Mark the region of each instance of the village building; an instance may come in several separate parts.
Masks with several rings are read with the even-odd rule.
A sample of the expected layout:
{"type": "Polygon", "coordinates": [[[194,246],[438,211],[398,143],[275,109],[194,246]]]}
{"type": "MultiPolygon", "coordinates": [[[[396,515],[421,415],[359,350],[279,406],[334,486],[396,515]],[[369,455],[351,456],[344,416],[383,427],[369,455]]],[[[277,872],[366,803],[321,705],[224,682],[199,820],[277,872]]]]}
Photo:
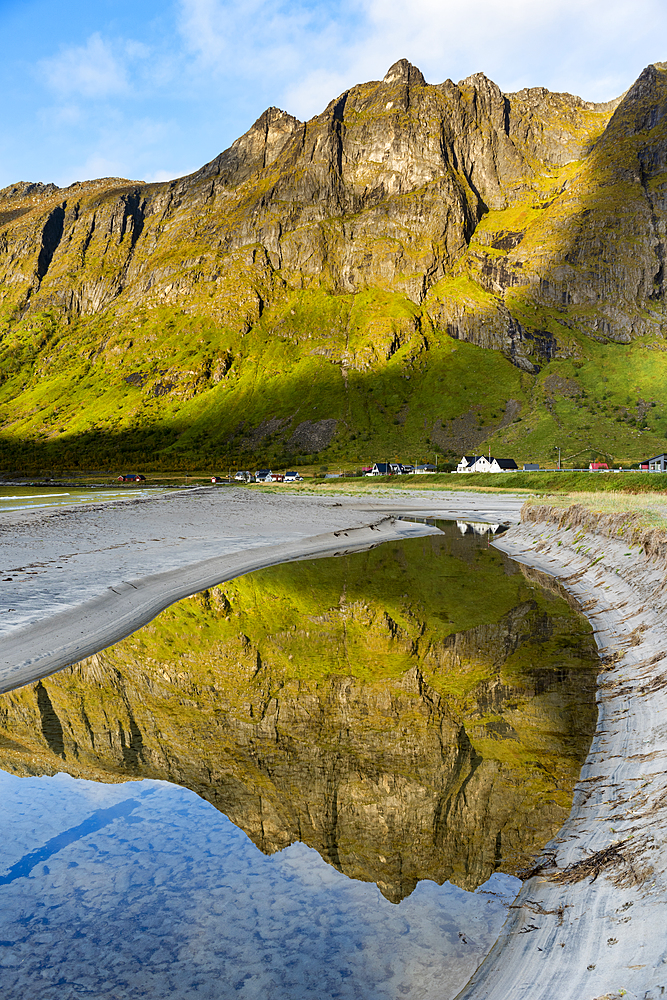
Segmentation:
{"type": "Polygon", "coordinates": [[[403,468],[399,463],[378,463],[376,462],[370,471],[364,474],[367,476],[385,476],[402,474],[403,468]]]}
{"type": "Polygon", "coordinates": [[[496,459],[495,457],[477,456],[463,456],[456,469],[456,473],[480,472],[493,473],[515,471],[519,470],[516,462],[512,459],[496,459]]]}
{"type": "Polygon", "coordinates": [[[640,469],[652,472],[663,472],[667,471],[667,455],[663,454],[646,460],[640,463],[640,469]]]}

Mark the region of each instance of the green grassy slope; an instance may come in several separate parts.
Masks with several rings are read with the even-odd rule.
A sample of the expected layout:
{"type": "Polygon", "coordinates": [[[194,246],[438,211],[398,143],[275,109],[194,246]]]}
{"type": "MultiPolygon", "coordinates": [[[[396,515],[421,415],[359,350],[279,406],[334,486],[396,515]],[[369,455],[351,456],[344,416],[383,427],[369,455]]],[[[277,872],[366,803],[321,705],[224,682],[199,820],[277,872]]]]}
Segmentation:
{"type": "Polygon", "coordinates": [[[358,463],[396,458],[413,462],[438,453],[451,460],[464,452],[485,452],[553,465],[559,444],[564,464],[585,467],[594,457],[625,466],[664,449],[667,436],[667,354],[649,340],[602,345],[580,335],[577,358],[554,359],[537,373],[522,372],[502,354],[417,326],[414,305],[404,298],[369,292],[354,297],[301,292],[291,294],[281,306],[269,310],[245,336],[219,330],[211,319],[190,317],[166,307],[122,326],[110,317],[80,319],[65,327],[52,315],[42,314],[14,327],[0,345],[0,404],[5,422],[0,441],[0,468],[11,470],[114,467],[127,462],[151,469],[260,464],[358,463]],[[289,444],[292,431],[304,421],[337,420],[330,445],[308,452],[307,444],[289,444]],[[350,349],[385,352],[385,361],[363,371],[346,369],[342,357],[350,349]],[[390,346],[400,336],[405,340],[387,360],[390,346]]]}

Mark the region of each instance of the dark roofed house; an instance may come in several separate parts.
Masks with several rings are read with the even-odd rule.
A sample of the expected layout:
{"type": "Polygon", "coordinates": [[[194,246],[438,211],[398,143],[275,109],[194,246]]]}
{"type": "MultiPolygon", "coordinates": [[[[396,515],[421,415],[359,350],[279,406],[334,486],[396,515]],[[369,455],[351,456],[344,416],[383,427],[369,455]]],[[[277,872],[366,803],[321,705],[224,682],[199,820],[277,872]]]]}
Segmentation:
{"type": "Polygon", "coordinates": [[[464,456],[458,465],[456,471],[460,473],[471,472],[497,473],[502,472],[516,471],[518,468],[516,462],[512,459],[496,459],[495,457],[477,456],[464,456]]]}
{"type": "Polygon", "coordinates": [[[378,463],[376,462],[370,472],[366,473],[367,476],[388,476],[393,474],[392,465],[394,463],[378,463]]]}
{"type": "Polygon", "coordinates": [[[517,463],[512,459],[497,459],[493,458],[491,464],[491,471],[497,472],[498,471],[502,472],[517,471],[518,469],[517,463]]]}
{"type": "Polygon", "coordinates": [[[646,469],[651,472],[663,472],[667,471],[667,455],[663,454],[646,460],[639,464],[641,469],[646,469]]]}

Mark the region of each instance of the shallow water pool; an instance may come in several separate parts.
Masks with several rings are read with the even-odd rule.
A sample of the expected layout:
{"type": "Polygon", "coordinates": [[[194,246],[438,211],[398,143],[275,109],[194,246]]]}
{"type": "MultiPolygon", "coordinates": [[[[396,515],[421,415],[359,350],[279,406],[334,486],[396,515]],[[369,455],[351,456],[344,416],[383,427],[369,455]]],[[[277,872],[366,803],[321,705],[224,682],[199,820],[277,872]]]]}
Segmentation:
{"type": "Polygon", "coordinates": [[[47,508],[77,505],[123,499],[138,495],[157,495],[165,491],[160,489],[121,487],[96,488],[56,487],[22,487],[0,487],[0,512],[5,511],[47,508]]]}
{"type": "Polygon", "coordinates": [[[490,544],[490,534],[478,524],[442,523],[438,534],[379,546],[355,555],[272,567],[210,589],[175,605],[127,640],[51,677],[0,697],[0,955],[2,997],[149,997],[356,998],[452,998],[464,985],[498,934],[522,872],[564,822],[595,724],[596,649],[590,626],[557,588],[547,588],[490,544]]]}

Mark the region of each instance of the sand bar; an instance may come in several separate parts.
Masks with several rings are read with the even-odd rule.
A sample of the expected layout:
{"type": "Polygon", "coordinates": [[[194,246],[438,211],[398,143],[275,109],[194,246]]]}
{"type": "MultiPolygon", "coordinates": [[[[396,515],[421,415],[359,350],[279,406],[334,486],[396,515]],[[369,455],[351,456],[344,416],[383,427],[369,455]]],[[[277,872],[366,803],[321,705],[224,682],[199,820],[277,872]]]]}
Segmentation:
{"type": "Polygon", "coordinates": [[[146,497],[46,511],[13,511],[0,514],[0,691],[20,686],[94,653],[135,631],[176,600],[247,572],[284,561],[335,554],[371,546],[383,541],[433,532],[428,525],[396,520],[395,515],[517,522],[523,498],[506,495],[452,494],[441,495],[380,491],[367,497],[301,495],[224,487],[205,487],[146,497]]]}

